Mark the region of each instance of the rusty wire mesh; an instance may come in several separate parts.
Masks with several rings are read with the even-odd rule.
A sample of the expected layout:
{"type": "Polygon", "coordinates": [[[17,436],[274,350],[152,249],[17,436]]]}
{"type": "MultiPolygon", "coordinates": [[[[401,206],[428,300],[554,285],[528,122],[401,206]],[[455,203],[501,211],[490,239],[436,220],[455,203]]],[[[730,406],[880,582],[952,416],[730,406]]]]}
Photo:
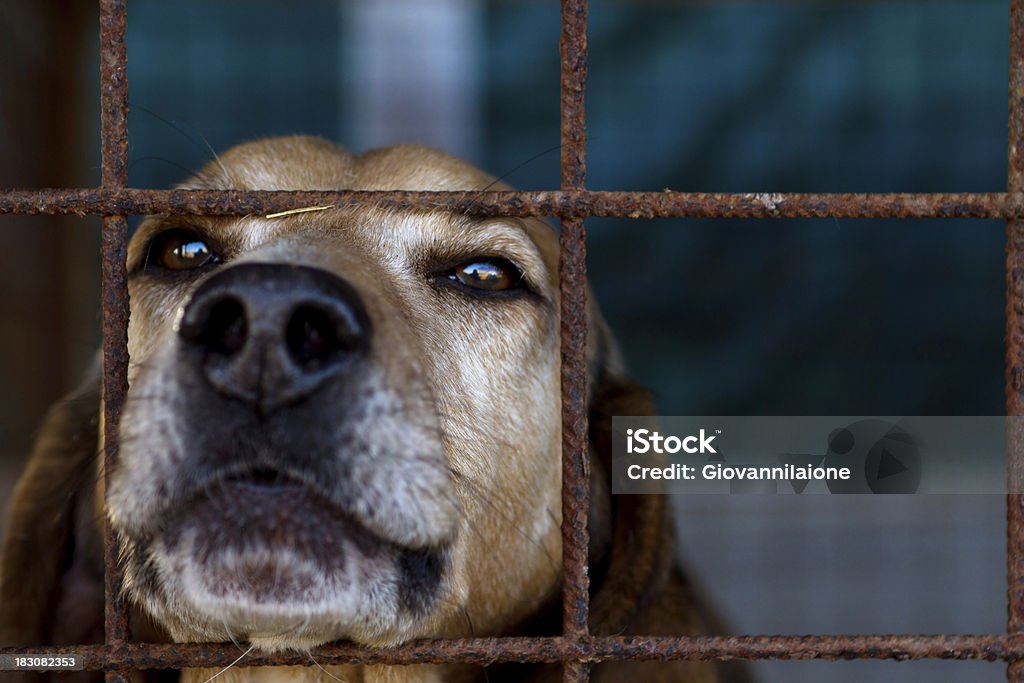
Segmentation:
{"type": "MultiPolygon", "coordinates": [[[[671,192],[591,192],[585,190],[586,0],[561,0],[561,184],[560,191],[518,192],[270,192],[155,190],[127,188],[127,133],[128,95],[125,0],[100,0],[102,182],[97,189],[0,190],[0,213],[103,215],[102,259],[105,456],[107,477],[117,456],[116,428],[127,391],[127,215],[152,213],[234,215],[266,213],[313,205],[371,202],[398,208],[442,207],[476,215],[557,216],[562,220],[560,259],[563,435],[563,636],[530,638],[516,637],[419,641],[392,648],[372,648],[343,642],[316,649],[320,664],[535,663],[563,663],[565,681],[587,681],[594,662],[609,660],[641,661],[759,659],[970,659],[1008,662],[1008,680],[1024,682],[1024,495],[1007,496],[1008,632],[985,635],[808,635],[636,637],[595,637],[588,633],[587,515],[589,491],[585,402],[586,360],[584,281],[586,276],[584,216],[612,216],[632,218],[681,217],[989,218],[1007,220],[1006,390],[1008,415],[1024,415],[1024,0],[1011,0],[1010,27],[1008,182],[1006,193],[886,194],[727,194],[671,192]]],[[[238,656],[233,647],[217,644],[148,644],[128,642],[127,607],[119,591],[121,579],[107,523],[105,645],[17,648],[18,653],[80,656],[86,670],[105,671],[108,681],[123,681],[130,670],[230,665],[238,656]]],[[[240,666],[309,664],[303,653],[251,654],[240,666]]],[[[1024,464],[1010,460],[1010,479],[1024,481],[1024,464]]],[[[0,648],[0,654],[14,653],[15,648],[0,648]]]]}

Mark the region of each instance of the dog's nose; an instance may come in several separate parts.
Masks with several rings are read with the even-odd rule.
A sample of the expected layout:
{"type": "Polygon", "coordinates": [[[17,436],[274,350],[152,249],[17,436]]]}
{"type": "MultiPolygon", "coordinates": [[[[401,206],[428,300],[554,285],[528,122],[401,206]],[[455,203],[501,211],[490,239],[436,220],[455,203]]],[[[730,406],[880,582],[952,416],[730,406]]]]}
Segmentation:
{"type": "Polygon", "coordinates": [[[362,300],[352,286],[332,273],[317,268],[282,264],[253,263],[228,267],[212,276],[195,290],[183,313],[177,330],[187,350],[202,367],[202,372],[213,387],[223,395],[243,401],[261,414],[301,401],[354,363],[369,347],[370,323],[362,300]]]}

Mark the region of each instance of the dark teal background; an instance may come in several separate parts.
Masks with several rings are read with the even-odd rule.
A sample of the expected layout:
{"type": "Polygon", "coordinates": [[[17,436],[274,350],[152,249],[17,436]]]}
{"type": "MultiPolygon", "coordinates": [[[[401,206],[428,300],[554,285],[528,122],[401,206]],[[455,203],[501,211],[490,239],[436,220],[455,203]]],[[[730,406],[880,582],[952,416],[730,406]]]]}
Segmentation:
{"type": "MultiPolygon", "coordinates": [[[[1006,1],[971,0],[959,2],[748,2],[742,3],[594,2],[590,22],[588,186],[595,189],[722,191],[926,192],[1001,191],[1006,185],[1008,10],[1006,1]]],[[[590,219],[589,261],[594,288],[639,378],[654,389],[665,414],[1000,414],[1003,409],[1003,225],[996,221],[793,220],[632,220],[590,219]]],[[[350,98],[360,96],[346,86],[349,68],[336,45],[346,26],[332,3],[191,2],[133,2],[129,31],[132,185],[166,187],[209,158],[204,137],[215,150],[262,135],[298,132],[324,135],[356,150],[362,147],[347,125],[350,98]]],[[[474,162],[524,189],[552,188],[558,184],[558,8],[555,2],[500,2],[486,5],[480,71],[483,141],[474,162]]]]}

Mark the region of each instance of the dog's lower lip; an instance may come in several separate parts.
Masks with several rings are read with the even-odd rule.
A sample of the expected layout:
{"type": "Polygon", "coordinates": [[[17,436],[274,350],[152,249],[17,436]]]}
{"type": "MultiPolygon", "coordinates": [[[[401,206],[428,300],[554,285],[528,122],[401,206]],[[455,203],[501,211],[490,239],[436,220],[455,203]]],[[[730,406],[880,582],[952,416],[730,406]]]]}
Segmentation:
{"type": "Polygon", "coordinates": [[[387,542],[373,537],[345,512],[306,487],[286,478],[279,479],[269,484],[257,477],[240,476],[236,478],[224,478],[198,492],[169,512],[161,533],[162,542],[171,548],[183,541],[190,543],[197,559],[211,570],[218,564],[215,557],[263,550],[286,551],[322,566],[328,571],[338,571],[345,566],[348,544],[355,543],[361,547],[374,548],[387,542]]]}
{"type": "Polygon", "coordinates": [[[342,510],[330,504],[307,487],[284,478],[246,475],[226,477],[205,488],[177,507],[168,517],[159,541],[167,549],[184,548],[191,565],[198,568],[205,590],[219,598],[237,600],[244,596],[266,602],[301,603],[324,582],[344,580],[353,564],[364,552],[372,557],[383,550],[384,543],[373,537],[342,510]]]}

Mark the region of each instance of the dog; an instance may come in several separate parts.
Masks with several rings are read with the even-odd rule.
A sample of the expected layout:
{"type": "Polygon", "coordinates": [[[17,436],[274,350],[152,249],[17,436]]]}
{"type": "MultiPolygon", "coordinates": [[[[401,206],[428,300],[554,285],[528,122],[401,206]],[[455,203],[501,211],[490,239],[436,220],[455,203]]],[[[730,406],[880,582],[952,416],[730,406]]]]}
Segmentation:
{"type": "MultiPolygon", "coordinates": [[[[11,646],[102,642],[104,519],[113,525],[136,641],[240,642],[262,651],[305,650],[336,639],[386,647],[419,638],[559,634],[561,596],[561,449],[557,234],[543,219],[474,218],[444,210],[403,210],[359,205],[246,217],[149,216],[128,245],[130,386],[119,429],[120,450],[107,496],[102,472],[99,370],[95,367],[78,390],[51,410],[8,511],[0,588],[0,643],[11,646]]],[[[661,496],[610,496],[610,416],[654,414],[649,397],[625,372],[619,352],[591,297],[587,330],[592,492],[590,518],[591,631],[596,634],[679,635],[713,632],[717,621],[673,562],[672,529],[661,496]]],[[[421,146],[400,146],[353,155],[318,137],[261,139],[229,150],[180,186],[185,189],[298,190],[477,190],[505,186],[460,160],[421,146]]],[[[233,668],[221,681],[561,681],[558,665],[452,665],[233,668]]],[[[713,664],[607,662],[594,668],[593,681],[714,681],[719,674],[713,664]]],[[[201,683],[219,671],[199,668],[182,671],[181,681],[201,683]]]]}

